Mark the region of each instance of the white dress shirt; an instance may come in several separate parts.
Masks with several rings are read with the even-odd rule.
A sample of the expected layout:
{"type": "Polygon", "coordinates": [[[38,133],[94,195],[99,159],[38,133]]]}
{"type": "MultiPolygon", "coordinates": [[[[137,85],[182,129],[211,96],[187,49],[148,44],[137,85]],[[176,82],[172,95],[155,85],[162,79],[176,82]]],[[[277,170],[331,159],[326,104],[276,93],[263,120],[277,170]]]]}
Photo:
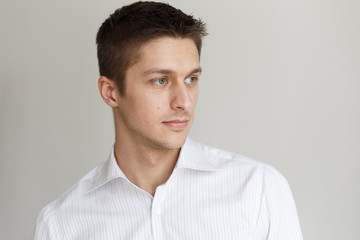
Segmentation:
{"type": "Polygon", "coordinates": [[[122,239],[129,240],[133,239],[146,240],[154,239],[159,240],[193,239],[200,240],[225,239],[252,240],[303,240],[300,228],[296,209],[289,185],[284,177],[272,167],[260,162],[243,156],[202,145],[188,138],[181,150],[176,166],[167,182],[157,187],[154,197],[129,181],[118,166],[113,151],[108,161],[92,170],[60,198],[42,209],[36,226],[35,239],[68,240],[80,239],[89,240],[95,239],[102,240],[122,239]]]}

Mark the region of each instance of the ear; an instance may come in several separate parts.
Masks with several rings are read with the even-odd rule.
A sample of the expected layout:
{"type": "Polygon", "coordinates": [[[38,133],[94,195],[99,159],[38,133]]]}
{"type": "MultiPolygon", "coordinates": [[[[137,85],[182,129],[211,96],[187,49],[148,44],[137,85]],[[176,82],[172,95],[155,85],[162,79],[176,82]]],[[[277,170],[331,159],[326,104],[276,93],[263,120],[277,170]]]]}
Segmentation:
{"type": "Polygon", "coordinates": [[[101,76],[98,81],[98,88],[101,96],[106,104],[113,108],[118,106],[119,101],[118,99],[119,95],[117,87],[114,81],[104,76],[101,76]]]}

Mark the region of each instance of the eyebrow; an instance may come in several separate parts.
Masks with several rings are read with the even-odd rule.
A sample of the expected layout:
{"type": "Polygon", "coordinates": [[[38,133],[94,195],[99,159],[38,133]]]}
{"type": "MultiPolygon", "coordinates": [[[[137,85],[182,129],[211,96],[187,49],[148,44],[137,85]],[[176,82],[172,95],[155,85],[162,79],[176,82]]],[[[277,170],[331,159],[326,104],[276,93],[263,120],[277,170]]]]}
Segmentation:
{"type": "MultiPolygon", "coordinates": [[[[153,68],[151,69],[150,69],[144,72],[145,75],[157,73],[158,74],[173,74],[176,72],[174,71],[169,69],[153,68]]],[[[194,69],[188,74],[188,75],[196,73],[201,73],[202,71],[201,67],[199,67],[194,69]]]]}

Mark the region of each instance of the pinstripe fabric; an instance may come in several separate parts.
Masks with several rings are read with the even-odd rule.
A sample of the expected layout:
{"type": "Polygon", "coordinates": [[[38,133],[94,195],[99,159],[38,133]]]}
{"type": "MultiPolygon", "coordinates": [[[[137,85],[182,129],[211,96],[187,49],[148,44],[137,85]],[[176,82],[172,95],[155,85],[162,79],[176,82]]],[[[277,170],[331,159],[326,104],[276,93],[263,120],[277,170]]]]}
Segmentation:
{"type": "Polygon", "coordinates": [[[42,209],[36,226],[35,239],[39,240],[48,239],[60,240],[81,239],[139,239],[143,240],[152,239],[198,239],[285,240],[295,240],[302,239],[296,209],[289,186],[285,178],[273,168],[263,163],[235,154],[212,148],[193,141],[188,138],[181,151],[179,158],[172,174],[166,183],[158,187],[154,197],[131,183],[119,168],[112,152],[108,161],[91,171],[66,193],[57,200],[42,209]]]}

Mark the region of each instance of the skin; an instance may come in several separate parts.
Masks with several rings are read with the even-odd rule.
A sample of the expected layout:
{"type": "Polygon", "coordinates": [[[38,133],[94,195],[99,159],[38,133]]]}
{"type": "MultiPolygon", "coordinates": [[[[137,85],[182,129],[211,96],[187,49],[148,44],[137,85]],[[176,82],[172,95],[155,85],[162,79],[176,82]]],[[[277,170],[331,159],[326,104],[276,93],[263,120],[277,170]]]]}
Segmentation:
{"type": "Polygon", "coordinates": [[[180,38],[164,37],[146,42],[140,49],[140,56],[138,61],[127,70],[125,81],[126,88],[124,95],[120,95],[115,82],[102,75],[98,82],[99,91],[104,101],[113,109],[115,122],[116,134],[114,149],[117,162],[119,166],[129,180],[140,188],[154,196],[157,187],[167,181],[171,174],[176,163],[181,147],[184,143],[193,122],[196,102],[198,95],[198,79],[201,73],[199,62],[199,54],[193,40],[186,38],[180,38]]]}

